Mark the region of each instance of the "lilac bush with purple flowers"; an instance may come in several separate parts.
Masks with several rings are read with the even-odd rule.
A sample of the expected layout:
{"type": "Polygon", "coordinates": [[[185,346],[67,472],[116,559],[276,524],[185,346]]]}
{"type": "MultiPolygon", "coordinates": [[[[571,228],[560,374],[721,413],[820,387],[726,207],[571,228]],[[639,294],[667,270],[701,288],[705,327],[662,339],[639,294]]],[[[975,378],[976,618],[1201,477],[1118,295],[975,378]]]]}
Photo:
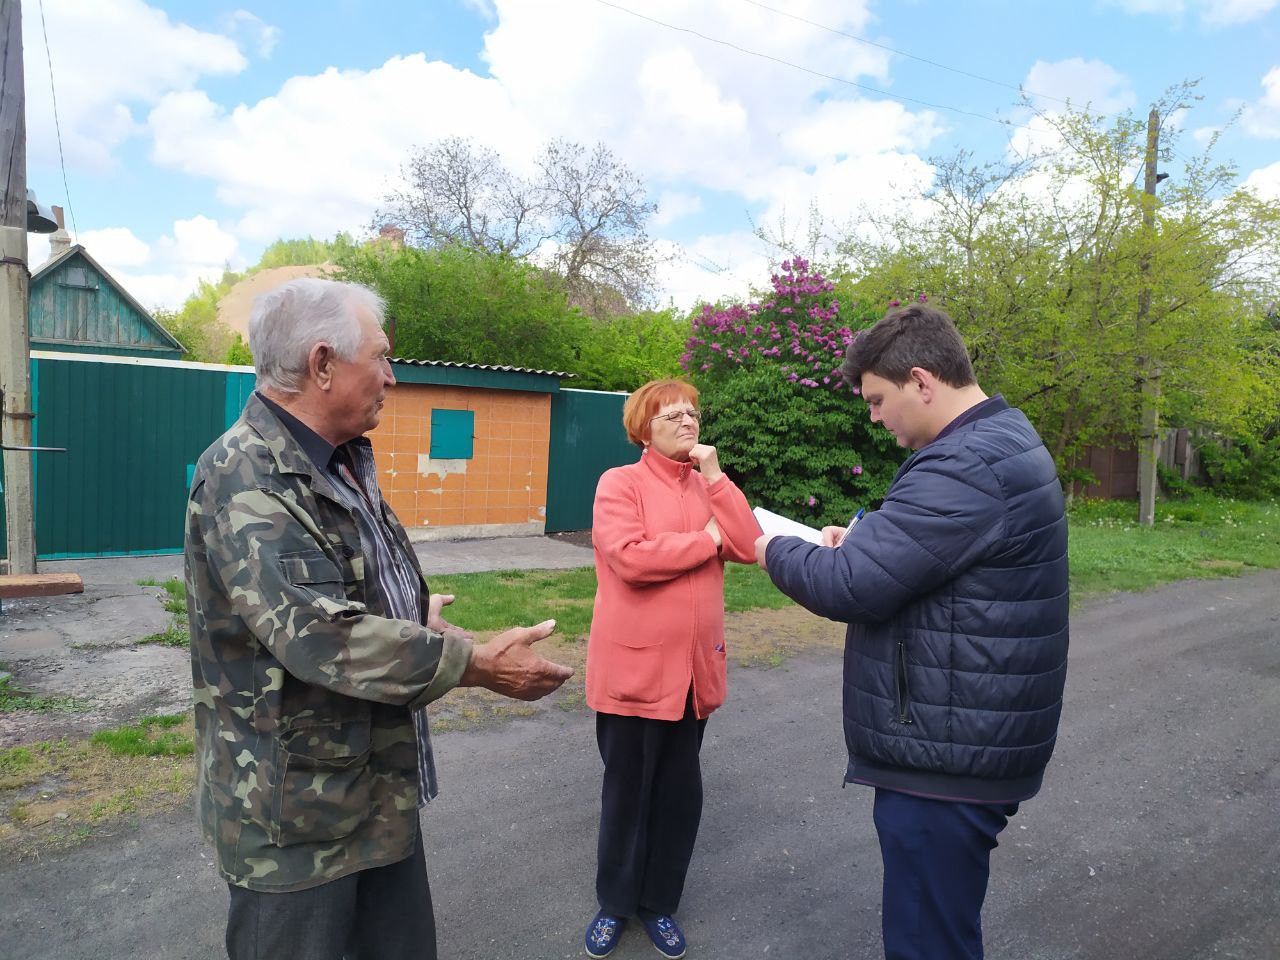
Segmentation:
{"type": "Polygon", "coordinates": [[[865,406],[841,377],[838,370],[856,333],[879,319],[885,309],[841,302],[836,283],[799,256],[783,262],[772,277],[770,293],[749,304],[707,304],[694,313],[681,365],[699,387],[706,417],[703,438],[723,450],[722,459],[752,502],[811,524],[846,523],[854,510],[878,502],[905,454],[886,431],[870,423],[865,406]]]}
{"type": "Polygon", "coordinates": [[[796,257],[781,264],[780,271],[771,277],[772,295],[760,302],[722,306],[706,304],[692,317],[692,332],[681,358],[682,368],[699,379],[714,380],[763,363],[776,369],[789,382],[807,389],[846,389],[837,371],[854,333],[840,321],[840,305],[833,282],[814,270],[804,258],[796,257]]]}

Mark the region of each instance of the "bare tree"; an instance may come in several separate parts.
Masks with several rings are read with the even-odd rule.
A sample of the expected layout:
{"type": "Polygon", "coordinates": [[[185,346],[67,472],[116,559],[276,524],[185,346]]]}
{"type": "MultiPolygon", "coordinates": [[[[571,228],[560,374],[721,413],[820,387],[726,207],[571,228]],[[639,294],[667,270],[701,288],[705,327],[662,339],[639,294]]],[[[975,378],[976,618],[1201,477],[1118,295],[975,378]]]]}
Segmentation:
{"type": "Polygon", "coordinates": [[[456,244],[486,252],[533,260],[560,276],[572,301],[594,314],[616,311],[620,305],[647,303],[655,289],[657,256],[644,228],[657,206],[648,200],[644,184],[601,143],[589,150],[571,141],[552,140],[536,160],[534,177],[525,180],[508,170],[494,151],[464,139],[448,138],[415,152],[403,168],[405,187],[385,197],[385,207],[376,215],[375,226],[393,224],[403,229],[408,243],[420,246],[456,244]]]}
{"type": "Polygon", "coordinates": [[[377,225],[393,224],[404,230],[407,243],[424,246],[454,243],[496,254],[526,257],[547,238],[538,232],[544,209],[537,187],[511,174],[494,151],[460,138],[446,138],[414,153],[402,169],[407,186],[385,197],[385,208],[376,215],[377,225]]]}

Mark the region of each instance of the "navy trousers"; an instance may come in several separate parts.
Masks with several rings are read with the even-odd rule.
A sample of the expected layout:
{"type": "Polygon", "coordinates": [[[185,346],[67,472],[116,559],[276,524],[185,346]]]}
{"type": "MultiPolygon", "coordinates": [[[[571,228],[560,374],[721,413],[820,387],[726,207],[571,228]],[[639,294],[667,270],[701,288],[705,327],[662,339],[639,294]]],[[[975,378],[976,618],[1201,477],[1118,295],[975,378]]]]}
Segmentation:
{"type": "Polygon", "coordinates": [[[987,805],[928,799],[883,789],[875,789],[874,818],[882,853],[883,869],[882,927],[886,960],[983,960],[981,911],[989,880],[991,851],[997,846],[997,837],[1017,810],[1019,804],[987,805]]]}

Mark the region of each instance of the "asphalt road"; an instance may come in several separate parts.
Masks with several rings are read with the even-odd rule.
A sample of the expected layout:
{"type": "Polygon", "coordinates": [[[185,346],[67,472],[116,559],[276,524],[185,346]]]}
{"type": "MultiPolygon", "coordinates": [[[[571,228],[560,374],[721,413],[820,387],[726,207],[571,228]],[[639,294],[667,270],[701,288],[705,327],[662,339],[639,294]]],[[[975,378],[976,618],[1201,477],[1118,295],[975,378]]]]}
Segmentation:
{"type": "MultiPolygon", "coordinates": [[[[1014,818],[995,853],[985,918],[988,957],[994,960],[1183,960],[1280,958],[1280,572],[1242,579],[1178,584],[1150,593],[1092,602],[1074,617],[1068,700],[1058,750],[1042,793],[1014,818]]],[[[734,670],[728,705],[712,718],[703,749],[707,804],[680,917],[689,940],[691,960],[879,958],[879,863],[867,789],[839,786],[844,762],[839,726],[839,664],[836,656],[812,654],[792,659],[781,668],[734,670]]],[[[443,958],[454,960],[546,960],[582,956],[581,934],[593,910],[592,884],[599,769],[590,714],[552,709],[534,719],[438,738],[443,795],[423,813],[443,958]]],[[[188,816],[162,817],[37,862],[0,865],[0,956],[8,958],[211,958],[220,956],[227,895],[188,816]]],[[[657,956],[642,935],[632,929],[614,955],[620,960],[657,956]]]]}

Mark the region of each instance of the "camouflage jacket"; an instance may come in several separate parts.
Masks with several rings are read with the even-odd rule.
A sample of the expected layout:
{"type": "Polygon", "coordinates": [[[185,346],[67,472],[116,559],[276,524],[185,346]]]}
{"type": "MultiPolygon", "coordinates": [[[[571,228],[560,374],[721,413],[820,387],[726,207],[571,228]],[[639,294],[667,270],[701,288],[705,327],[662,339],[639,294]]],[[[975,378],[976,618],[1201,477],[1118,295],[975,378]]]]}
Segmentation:
{"type": "MultiPolygon", "coordinates": [[[[221,871],[230,883],[254,890],[284,892],[315,886],[356,871],[397,861],[411,854],[418,817],[417,754],[412,711],[455,687],[470,657],[470,641],[451,632],[441,635],[416,622],[387,618],[377,591],[367,587],[357,525],[325,476],[255,393],[238,422],[200,456],[189,495],[185,547],[185,573],[190,623],[198,775],[197,810],[204,834],[215,847],[221,871]]],[[[402,527],[384,503],[380,505],[396,537],[409,549],[402,527]]]]}

